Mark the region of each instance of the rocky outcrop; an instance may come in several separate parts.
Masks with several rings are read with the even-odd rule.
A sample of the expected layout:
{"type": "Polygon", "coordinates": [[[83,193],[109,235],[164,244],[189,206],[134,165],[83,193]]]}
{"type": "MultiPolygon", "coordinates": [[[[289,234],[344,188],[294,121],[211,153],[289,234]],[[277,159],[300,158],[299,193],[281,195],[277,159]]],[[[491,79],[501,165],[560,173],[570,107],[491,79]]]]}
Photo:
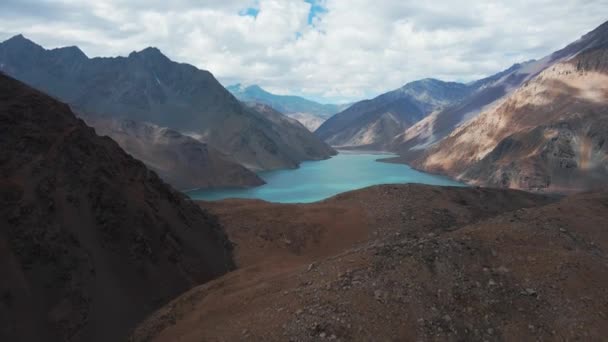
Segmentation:
{"type": "Polygon", "coordinates": [[[0,341],[121,341],[138,321],[173,297],[188,289],[225,273],[233,268],[230,243],[215,218],[195,205],[187,198],[167,185],[143,164],[127,154],[110,138],[97,136],[93,130],[73,115],[68,106],[0,73],[0,280],[0,341]]]}
{"type": "MultiPolygon", "coordinates": [[[[261,170],[294,167],[304,160],[296,156],[286,157],[293,148],[308,148],[310,159],[322,159],[330,157],[327,147],[321,150],[306,144],[312,140],[318,146],[319,140],[310,132],[303,133],[286,140],[276,140],[276,132],[283,129],[250,108],[245,107],[220,84],[209,71],[200,70],[190,65],[173,62],[155,48],[147,48],[141,51],[132,53],[127,57],[89,59],[76,47],[46,50],[21,36],[16,36],[0,44],[0,70],[26,83],[66,102],[78,113],[105,119],[127,119],[139,122],[149,122],[162,127],[167,127],[192,136],[225,154],[250,169],[261,170]]],[[[284,125],[291,126],[291,122],[284,121],[284,125]]]]}

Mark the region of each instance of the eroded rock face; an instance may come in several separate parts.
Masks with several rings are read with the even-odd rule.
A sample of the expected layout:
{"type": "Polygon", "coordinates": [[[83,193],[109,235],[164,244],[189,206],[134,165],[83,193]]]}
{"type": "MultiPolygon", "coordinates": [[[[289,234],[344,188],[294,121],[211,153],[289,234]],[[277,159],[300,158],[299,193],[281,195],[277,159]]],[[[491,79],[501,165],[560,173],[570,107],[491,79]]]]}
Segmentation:
{"type": "Polygon", "coordinates": [[[477,91],[456,105],[430,115],[396,138],[390,147],[401,154],[397,161],[408,163],[419,169],[444,174],[473,184],[536,190],[562,191],[566,192],[584,190],[604,183],[606,178],[606,150],[603,142],[606,138],[606,118],[608,111],[608,72],[606,60],[608,48],[608,21],[561,50],[540,60],[523,63],[491,78],[477,91]]]}
{"type": "Polygon", "coordinates": [[[568,191],[589,189],[598,184],[604,183],[608,172],[608,151],[604,143],[608,137],[608,74],[602,70],[602,53],[599,49],[582,54],[567,62],[559,63],[544,71],[511,94],[497,107],[482,113],[456,130],[442,142],[427,151],[425,155],[414,162],[415,166],[423,169],[447,174],[474,184],[538,190],[568,191]]]}
{"type": "Polygon", "coordinates": [[[232,269],[231,245],[217,221],[166,184],[153,172],[123,151],[113,140],[97,136],[93,130],[75,117],[67,106],[0,73],[0,279],[0,341],[66,341],[74,340],[113,341],[123,339],[134,324],[151,311],[192,286],[214,278],[232,269]]]}

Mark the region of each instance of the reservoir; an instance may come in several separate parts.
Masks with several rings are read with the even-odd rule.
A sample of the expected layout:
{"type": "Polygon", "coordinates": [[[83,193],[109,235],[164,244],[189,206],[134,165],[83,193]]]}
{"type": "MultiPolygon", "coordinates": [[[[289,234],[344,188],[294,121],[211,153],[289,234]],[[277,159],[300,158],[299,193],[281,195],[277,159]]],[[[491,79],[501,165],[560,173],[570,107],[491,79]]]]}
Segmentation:
{"type": "Polygon", "coordinates": [[[322,200],[340,193],[381,184],[417,183],[446,186],[464,186],[464,185],[444,177],[417,171],[404,164],[398,164],[377,162],[378,159],[391,157],[391,154],[379,154],[342,152],[328,160],[303,162],[298,169],[292,169],[260,172],[259,176],[264,179],[267,184],[256,188],[240,189],[228,189],[194,190],[187,193],[194,200],[217,200],[229,198],[236,198],[259,199],[271,202],[288,203],[308,203],[322,200]]]}

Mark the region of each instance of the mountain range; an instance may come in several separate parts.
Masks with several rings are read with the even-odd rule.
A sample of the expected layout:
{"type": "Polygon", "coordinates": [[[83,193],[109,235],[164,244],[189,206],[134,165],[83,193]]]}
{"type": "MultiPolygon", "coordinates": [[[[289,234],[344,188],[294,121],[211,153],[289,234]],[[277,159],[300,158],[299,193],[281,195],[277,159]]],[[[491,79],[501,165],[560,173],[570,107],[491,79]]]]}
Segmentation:
{"type": "MultiPolygon", "coordinates": [[[[125,57],[107,58],[88,58],[78,47],[69,47],[47,50],[22,36],[18,35],[0,44],[0,71],[5,73],[66,102],[78,113],[83,116],[104,119],[125,119],[137,122],[144,122],[174,130],[203,142],[250,170],[269,170],[281,168],[296,168],[301,161],[325,159],[336,153],[302,126],[290,120],[278,120],[241,103],[216,81],[211,73],[196,68],[190,65],[173,62],[155,48],[148,48],[125,57]]],[[[230,184],[229,178],[210,185],[230,184]]],[[[182,185],[187,188],[196,186],[200,181],[182,185]]],[[[215,179],[222,179],[224,172],[215,174],[215,179]]],[[[258,185],[258,180],[245,185],[258,185]]]]}
{"type": "Polygon", "coordinates": [[[315,132],[318,136],[333,146],[344,148],[350,148],[384,150],[392,141],[394,137],[413,125],[432,112],[462,99],[474,91],[475,87],[453,82],[445,82],[434,79],[425,79],[409,83],[398,89],[381,95],[373,99],[361,101],[354,104],[347,109],[335,115],[320,126],[315,132]]]}
{"type": "Polygon", "coordinates": [[[148,48],[125,57],[89,58],[76,47],[47,50],[19,35],[0,44],[0,341],[383,341],[500,341],[605,340],[608,330],[608,21],[564,48],[541,59],[520,63],[492,76],[466,84],[429,79],[415,81],[373,99],[361,101],[328,118],[313,134],[280,104],[236,98],[207,71],[171,61],[156,48],[148,48]],[[175,189],[254,186],[264,182],[254,171],[298,166],[301,161],[327,158],[336,153],[328,144],[347,149],[390,150],[399,155],[389,160],[463,181],[473,186],[434,186],[418,184],[384,184],[339,194],[316,203],[282,204],[250,199],[195,201],[175,189]]]}
{"type": "Polygon", "coordinates": [[[244,86],[240,84],[236,84],[226,88],[240,100],[244,102],[253,102],[265,104],[273,108],[277,111],[289,116],[299,121],[311,131],[315,130],[327,119],[349,106],[349,104],[340,105],[332,104],[321,104],[298,96],[280,95],[273,94],[256,85],[244,86]]]}
{"type": "MultiPolygon", "coordinates": [[[[451,132],[421,153],[407,154],[417,147],[403,148],[421,136],[408,132],[404,133],[411,138],[402,143],[401,152],[413,166],[424,170],[445,174],[472,184],[526,189],[565,192],[591,188],[605,182],[608,172],[608,150],[604,142],[608,139],[608,71],[606,67],[608,52],[608,22],[568,46],[538,61],[528,63],[516,70],[518,84],[510,83],[512,89],[480,109],[478,113],[468,120],[453,127],[451,132]]],[[[448,111],[438,115],[454,115],[448,111]]],[[[438,116],[432,124],[437,124],[438,116]]]]}
{"type": "Polygon", "coordinates": [[[355,104],[328,120],[316,130],[315,134],[333,146],[342,148],[391,151],[401,155],[389,161],[407,163],[421,170],[447,175],[470,184],[505,187],[539,191],[572,191],[589,188],[606,178],[608,156],[604,144],[605,121],[608,116],[608,98],[606,94],[606,74],[605,65],[608,34],[608,22],[571,44],[541,59],[517,64],[490,77],[466,84],[445,82],[431,79],[412,82],[401,88],[355,104]]]}

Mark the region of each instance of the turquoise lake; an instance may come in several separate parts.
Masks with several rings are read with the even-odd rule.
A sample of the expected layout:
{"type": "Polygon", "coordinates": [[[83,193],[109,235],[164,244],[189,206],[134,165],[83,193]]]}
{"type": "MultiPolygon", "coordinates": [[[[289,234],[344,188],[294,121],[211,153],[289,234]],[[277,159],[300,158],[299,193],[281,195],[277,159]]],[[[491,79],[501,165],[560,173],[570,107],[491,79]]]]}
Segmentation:
{"type": "Polygon", "coordinates": [[[245,189],[230,189],[194,190],[187,193],[192,199],[201,200],[217,200],[229,198],[237,198],[260,199],[272,202],[289,203],[308,203],[322,200],[340,193],[380,184],[415,183],[448,186],[462,186],[464,185],[446,178],[417,171],[405,165],[377,162],[376,160],[392,156],[379,154],[341,153],[329,160],[305,162],[297,169],[271,171],[258,173],[268,183],[260,187],[245,189]]]}

